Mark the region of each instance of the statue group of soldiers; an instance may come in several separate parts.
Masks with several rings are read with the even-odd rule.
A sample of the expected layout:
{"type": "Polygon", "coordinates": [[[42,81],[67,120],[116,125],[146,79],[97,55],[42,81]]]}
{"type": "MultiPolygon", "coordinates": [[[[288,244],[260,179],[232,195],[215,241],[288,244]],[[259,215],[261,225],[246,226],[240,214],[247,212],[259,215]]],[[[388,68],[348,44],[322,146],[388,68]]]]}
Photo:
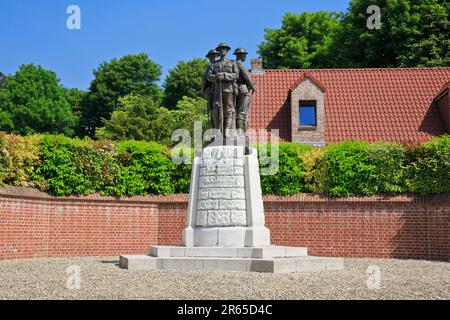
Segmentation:
{"type": "Polygon", "coordinates": [[[245,133],[247,130],[249,113],[253,94],[256,90],[256,85],[252,80],[250,72],[246,69],[244,64],[248,54],[245,49],[239,48],[235,50],[236,62],[230,59],[226,56],[231,49],[229,45],[221,42],[216,49],[209,51],[206,56],[209,60],[210,64],[207,68],[204,78],[203,89],[203,95],[208,101],[208,111],[210,118],[212,128],[218,130],[226,137],[234,136],[237,132],[241,132],[245,133]]]}

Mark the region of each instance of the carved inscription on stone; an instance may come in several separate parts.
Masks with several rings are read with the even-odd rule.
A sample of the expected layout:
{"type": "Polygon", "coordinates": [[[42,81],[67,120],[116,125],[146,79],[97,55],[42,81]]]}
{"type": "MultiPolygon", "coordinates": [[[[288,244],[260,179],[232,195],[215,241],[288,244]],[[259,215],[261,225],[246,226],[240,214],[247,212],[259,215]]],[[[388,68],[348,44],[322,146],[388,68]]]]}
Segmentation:
{"type": "Polygon", "coordinates": [[[210,147],[203,150],[201,169],[200,171],[199,194],[197,206],[197,227],[222,227],[247,226],[245,182],[244,171],[244,161],[245,149],[241,147],[210,147]]]}

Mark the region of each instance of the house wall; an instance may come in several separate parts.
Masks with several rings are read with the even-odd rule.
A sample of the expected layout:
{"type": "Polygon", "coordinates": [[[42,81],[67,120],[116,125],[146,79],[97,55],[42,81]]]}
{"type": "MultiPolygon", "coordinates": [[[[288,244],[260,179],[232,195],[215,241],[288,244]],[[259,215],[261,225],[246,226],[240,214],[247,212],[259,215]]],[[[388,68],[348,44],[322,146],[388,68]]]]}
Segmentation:
{"type": "Polygon", "coordinates": [[[305,77],[305,80],[298,85],[298,87],[291,91],[291,116],[292,126],[291,124],[292,131],[291,136],[293,142],[297,142],[321,146],[325,144],[325,105],[324,107],[325,93],[310,79],[305,77]],[[313,128],[303,128],[299,126],[299,102],[303,100],[306,101],[316,101],[317,113],[317,127],[313,128]]]}
{"type": "MultiPolygon", "coordinates": [[[[14,259],[48,257],[95,256],[118,256],[122,254],[148,254],[151,245],[180,245],[182,241],[181,232],[185,226],[188,195],[162,197],[141,197],[118,199],[97,196],[57,198],[25,189],[20,192],[0,189],[0,259],[14,259]]],[[[343,199],[333,199],[312,195],[302,194],[288,198],[268,196],[264,198],[267,226],[271,230],[272,244],[307,247],[311,255],[320,256],[450,260],[450,194],[428,197],[409,196],[391,197],[359,197],[343,199]]]]}

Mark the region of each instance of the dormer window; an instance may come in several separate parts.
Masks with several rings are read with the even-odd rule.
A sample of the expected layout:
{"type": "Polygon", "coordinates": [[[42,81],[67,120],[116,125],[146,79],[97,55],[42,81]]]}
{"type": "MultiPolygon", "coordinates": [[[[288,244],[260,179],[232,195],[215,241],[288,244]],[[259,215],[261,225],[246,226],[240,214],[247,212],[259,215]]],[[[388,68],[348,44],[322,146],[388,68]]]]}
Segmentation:
{"type": "Polygon", "coordinates": [[[324,104],[325,100],[325,87],[318,82],[312,75],[306,73],[295,83],[291,86],[290,91],[291,121],[291,136],[292,141],[308,145],[320,146],[325,145],[325,108],[324,104]]]}
{"type": "Polygon", "coordinates": [[[300,101],[299,110],[299,126],[301,127],[305,127],[309,128],[313,127],[317,127],[317,105],[316,101],[300,101]]]}

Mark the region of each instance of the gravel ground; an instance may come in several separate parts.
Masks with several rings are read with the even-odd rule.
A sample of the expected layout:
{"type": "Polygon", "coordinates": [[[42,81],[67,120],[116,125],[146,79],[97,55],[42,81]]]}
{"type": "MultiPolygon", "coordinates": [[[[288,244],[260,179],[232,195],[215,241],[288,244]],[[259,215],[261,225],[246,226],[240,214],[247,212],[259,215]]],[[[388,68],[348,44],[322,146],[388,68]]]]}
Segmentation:
{"type": "Polygon", "coordinates": [[[205,299],[234,300],[246,299],[267,300],[292,299],[439,299],[450,300],[450,263],[442,262],[359,259],[346,259],[344,271],[307,274],[286,274],[278,275],[264,274],[209,272],[180,272],[166,271],[134,272],[118,269],[117,258],[77,258],[75,259],[46,259],[7,261],[0,261],[0,299],[176,299],[201,300],[205,299]],[[369,290],[367,284],[369,276],[367,272],[369,266],[378,266],[381,270],[381,288],[377,290],[369,290]],[[71,266],[78,266],[81,273],[80,289],[67,289],[68,277],[66,269],[71,266]]]}

